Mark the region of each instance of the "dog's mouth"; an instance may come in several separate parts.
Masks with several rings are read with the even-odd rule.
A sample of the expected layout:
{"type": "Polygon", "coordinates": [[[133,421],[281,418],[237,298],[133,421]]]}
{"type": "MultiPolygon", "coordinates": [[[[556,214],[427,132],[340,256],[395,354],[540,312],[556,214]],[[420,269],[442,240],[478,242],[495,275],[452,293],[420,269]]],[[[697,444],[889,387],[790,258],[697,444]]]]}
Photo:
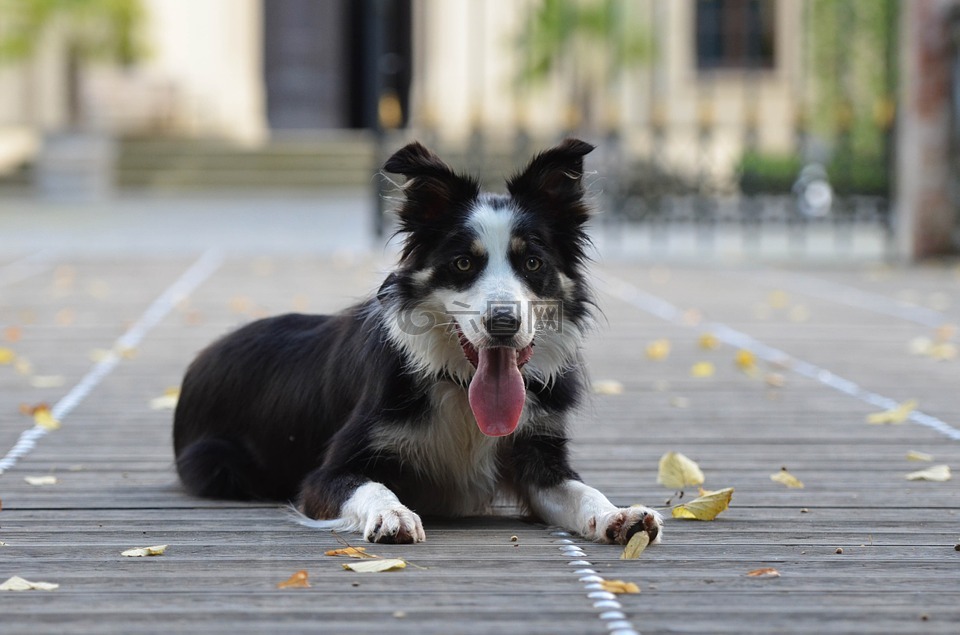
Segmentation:
{"type": "Polygon", "coordinates": [[[484,347],[479,350],[470,343],[458,326],[457,332],[464,356],[477,369],[468,388],[469,403],[481,431],[488,436],[505,436],[511,434],[518,426],[524,403],[526,390],[520,370],[530,359],[533,353],[533,343],[519,349],[510,347],[484,347]]]}

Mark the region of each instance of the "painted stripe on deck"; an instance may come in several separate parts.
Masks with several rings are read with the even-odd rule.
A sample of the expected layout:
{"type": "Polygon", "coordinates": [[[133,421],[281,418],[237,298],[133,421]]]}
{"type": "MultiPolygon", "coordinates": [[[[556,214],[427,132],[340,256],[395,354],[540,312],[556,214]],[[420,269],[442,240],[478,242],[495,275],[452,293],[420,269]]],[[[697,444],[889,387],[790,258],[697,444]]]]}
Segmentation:
{"type": "MultiPolygon", "coordinates": [[[[747,350],[765,361],[781,365],[800,375],[886,411],[895,408],[899,405],[897,401],[866,389],[851,381],[839,376],[824,368],[794,357],[783,351],[770,346],[744,333],[718,322],[697,325],[711,331],[718,339],[726,344],[747,350]]],[[[663,299],[643,291],[627,282],[609,275],[601,287],[607,293],[637,308],[666,321],[685,326],[684,311],[663,299]]],[[[932,429],[950,439],[960,441],[960,430],[931,415],[915,410],[909,415],[909,420],[932,429]]]]}
{"type": "MultiPolygon", "coordinates": [[[[61,423],[121,361],[123,351],[135,348],[154,327],[158,325],[177,304],[187,297],[223,264],[223,256],[218,250],[209,250],[202,255],[186,272],[155,300],[140,317],[115,343],[109,354],[95,364],[80,381],[51,408],[51,415],[61,423]]],[[[21,457],[29,453],[35,446],[38,440],[47,434],[48,429],[37,425],[22,433],[15,444],[0,461],[0,475],[12,468],[21,457]]]]}

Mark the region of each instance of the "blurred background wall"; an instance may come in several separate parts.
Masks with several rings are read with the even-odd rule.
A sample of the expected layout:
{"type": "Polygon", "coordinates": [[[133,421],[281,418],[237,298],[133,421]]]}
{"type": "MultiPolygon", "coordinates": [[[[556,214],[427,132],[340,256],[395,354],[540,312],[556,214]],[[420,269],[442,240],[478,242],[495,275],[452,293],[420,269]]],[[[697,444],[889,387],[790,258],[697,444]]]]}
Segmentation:
{"type": "Polygon", "coordinates": [[[0,168],[8,183],[26,183],[50,141],[69,134],[103,135],[119,144],[105,158],[120,189],[161,190],[251,187],[302,189],[366,183],[385,146],[415,135],[442,149],[456,165],[497,176],[533,149],[568,133],[602,141],[598,161],[608,169],[605,190],[616,217],[647,224],[738,225],[747,232],[768,222],[783,225],[873,226],[886,249],[908,256],[954,251],[959,241],[955,193],[959,82],[953,0],[370,0],[2,0],[0,10],[0,168]],[[910,192],[937,186],[942,194],[933,232],[912,231],[921,214],[895,206],[898,181],[910,192]],[[941,183],[914,184],[896,156],[927,155],[932,137],[940,141],[941,183]],[[915,147],[915,135],[904,135],[918,116],[940,130],[915,147]],[[913,78],[929,73],[922,110],[913,107],[913,78]]]}

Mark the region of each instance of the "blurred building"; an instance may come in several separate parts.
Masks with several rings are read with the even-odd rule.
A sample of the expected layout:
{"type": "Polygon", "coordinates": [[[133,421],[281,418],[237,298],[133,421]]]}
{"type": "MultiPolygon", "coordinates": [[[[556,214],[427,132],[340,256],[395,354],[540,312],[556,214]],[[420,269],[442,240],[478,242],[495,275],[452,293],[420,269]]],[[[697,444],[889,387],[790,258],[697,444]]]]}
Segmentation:
{"type": "MultiPolygon", "coordinates": [[[[571,132],[605,140],[609,161],[619,171],[620,211],[639,219],[677,215],[660,203],[667,197],[794,195],[802,174],[825,174],[841,206],[797,205],[795,212],[808,217],[875,218],[888,229],[896,118],[915,111],[897,109],[902,68],[909,56],[897,48],[901,33],[931,28],[942,36],[921,57],[948,67],[955,47],[947,35],[949,0],[540,0],[140,0],[146,15],[142,32],[146,55],[124,66],[85,62],[76,82],[66,46],[66,24],[47,29],[32,56],[0,68],[0,172],[32,159],[43,135],[78,128],[105,131],[127,141],[121,156],[122,184],[180,184],[207,165],[199,161],[159,174],[178,154],[217,156],[216,170],[225,173],[237,163],[229,148],[270,148],[270,162],[261,155],[230,183],[296,185],[299,174],[317,174],[326,165],[335,182],[368,182],[374,131],[407,130],[466,158],[475,169],[484,157],[521,155],[537,144],[571,132]],[[284,153],[304,154],[304,143],[339,140],[326,164],[274,159],[284,153]],[[134,145],[143,140],[193,140],[195,145],[134,145]],[[269,166],[291,168],[258,178],[269,166]]],[[[698,221],[717,217],[715,205],[701,204],[690,214],[698,221]]],[[[948,139],[949,118],[940,116],[941,138],[948,139]]]]}

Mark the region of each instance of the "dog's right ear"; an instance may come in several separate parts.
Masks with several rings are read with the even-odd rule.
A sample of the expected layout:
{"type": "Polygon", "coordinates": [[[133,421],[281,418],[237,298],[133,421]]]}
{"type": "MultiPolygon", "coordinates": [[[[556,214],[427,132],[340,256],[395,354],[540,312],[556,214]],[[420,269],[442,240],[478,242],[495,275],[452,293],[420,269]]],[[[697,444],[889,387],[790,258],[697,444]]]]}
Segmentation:
{"type": "Polygon", "coordinates": [[[398,212],[402,221],[408,225],[437,220],[458,204],[476,198],[479,193],[479,184],[476,180],[456,173],[432,152],[418,142],[412,142],[399,150],[389,158],[383,167],[385,171],[404,175],[408,180],[404,186],[405,202],[398,212]]]}

